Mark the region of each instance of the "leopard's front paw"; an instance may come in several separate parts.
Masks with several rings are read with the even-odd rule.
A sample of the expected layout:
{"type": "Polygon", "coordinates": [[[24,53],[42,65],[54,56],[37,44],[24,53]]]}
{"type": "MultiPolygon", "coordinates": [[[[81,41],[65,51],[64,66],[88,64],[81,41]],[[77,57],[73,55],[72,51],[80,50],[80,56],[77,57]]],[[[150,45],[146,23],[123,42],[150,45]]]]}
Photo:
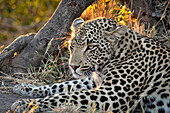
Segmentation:
{"type": "Polygon", "coordinates": [[[14,93],[25,96],[30,96],[31,98],[32,94],[31,95],[33,88],[37,87],[36,86],[31,84],[23,83],[21,84],[17,84],[19,85],[14,86],[13,91],[14,93]]]}
{"type": "Polygon", "coordinates": [[[20,99],[18,100],[12,104],[11,109],[11,111],[18,113],[24,113],[22,112],[28,113],[28,112],[33,110],[34,111],[38,111],[37,107],[38,108],[38,106],[37,106],[38,104],[35,104],[35,100],[33,99],[20,99]]]}
{"type": "Polygon", "coordinates": [[[23,102],[21,98],[20,100],[18,100],[12,104],[11,108],[12,112],[21,113],[24,111],[24,108],[22,107],[21,106],[23,102]]]}

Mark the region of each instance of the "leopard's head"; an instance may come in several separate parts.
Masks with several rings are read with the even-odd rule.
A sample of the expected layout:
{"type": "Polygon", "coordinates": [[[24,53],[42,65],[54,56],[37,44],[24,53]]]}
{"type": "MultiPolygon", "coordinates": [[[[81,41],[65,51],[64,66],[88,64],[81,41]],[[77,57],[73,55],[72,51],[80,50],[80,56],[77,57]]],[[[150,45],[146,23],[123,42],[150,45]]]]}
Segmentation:
{"type": "Polygon", "coordinates": [[[73,22],[72,27],[72,32],[73,32],[71,40],[69,45],[70,55],[71,53],[69,63],[74,77],[79,78],[84,78],[91,75],[93,71],[97,70],[98,71],[102,71],[102,69],[105,64],[110,58],[114,53],[116,49],[117,42],[119,39],[122,32],[122,30],[126,29],[126,27],[118,25],[116,22],[110,19],[102,18],[100,18],[84,22],[82,19],[78,18],[73,22]]]}

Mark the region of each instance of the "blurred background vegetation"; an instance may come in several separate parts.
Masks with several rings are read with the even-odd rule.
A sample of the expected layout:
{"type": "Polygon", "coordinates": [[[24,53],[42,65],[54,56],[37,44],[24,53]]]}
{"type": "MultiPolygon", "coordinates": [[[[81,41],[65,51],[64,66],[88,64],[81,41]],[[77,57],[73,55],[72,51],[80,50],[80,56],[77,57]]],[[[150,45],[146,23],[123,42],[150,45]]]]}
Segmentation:
{"type": "Polygon", "coordinates": [[[14,39],[21,35],[23,35],[29,33],[35,33],[46,23],[53,13],[57,7],[61,0],[0,0],[0,48],[2,45],[6,46],[11,43],[14,39]]]}

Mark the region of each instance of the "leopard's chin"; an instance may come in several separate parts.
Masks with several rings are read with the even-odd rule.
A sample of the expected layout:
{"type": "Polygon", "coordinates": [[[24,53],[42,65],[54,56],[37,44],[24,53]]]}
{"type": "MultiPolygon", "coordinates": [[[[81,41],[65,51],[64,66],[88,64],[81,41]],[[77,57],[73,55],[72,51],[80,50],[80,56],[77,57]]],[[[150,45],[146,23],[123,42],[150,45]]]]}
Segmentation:
{"type": "Polygon", "coordinates": [[[77,69],[75,72],[72,68],[71,70],[73,77],[79,79],[83,79],[89,77],[91,77],[93,72],[95,71],[95,68],[91,67],[87,69],[77,69]]]}
{"type": "Polygon", "coordinates": [[[89,77],[87,76],[82,73],[80,74],[75,72],[71,74],[74,76],[72,77],[79,79],[83,79],[89,77]]]}

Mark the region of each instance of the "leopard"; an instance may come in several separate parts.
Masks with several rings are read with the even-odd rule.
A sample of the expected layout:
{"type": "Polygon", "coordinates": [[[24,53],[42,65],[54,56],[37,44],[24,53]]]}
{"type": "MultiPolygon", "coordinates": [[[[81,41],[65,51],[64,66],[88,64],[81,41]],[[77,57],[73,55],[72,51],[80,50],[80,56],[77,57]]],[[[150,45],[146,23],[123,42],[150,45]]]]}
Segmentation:
{"type": "Polygon", "coordinates": [[[72,32],[71,37],[68,43],[68,46],[70,54],[69,64],[72,74],[75,78],[75,80],[67,81],[60,83],[56,83],[52,85],[38,86],[30,84],[24,83],[16,85],[13,89],[14,93],[35,98],[36,99],[20,99],[13,103],[11,110],[21,113],[22,111],[29,112],[33,107],[35,111],[40,113],[49,111],[58,110],[67,105],[71,105],[73,108],[77,108],[82,112],[90,112],[94,104],[98,112],[105,112],[105,111],[117,113],[123,113],[132,112],[140,105],[144,113],[170,113],[170,49],[159,41],[140,34],[131,29],[125,25],[121,25],[112,19],[101,17],[86,21],[80,18],[75,19],[72,24],[72,32]],[[94,73],[96,73],[98,78],[101,78],[101,84],[98,84],[96,79],[93,77],[94,73]]]}

